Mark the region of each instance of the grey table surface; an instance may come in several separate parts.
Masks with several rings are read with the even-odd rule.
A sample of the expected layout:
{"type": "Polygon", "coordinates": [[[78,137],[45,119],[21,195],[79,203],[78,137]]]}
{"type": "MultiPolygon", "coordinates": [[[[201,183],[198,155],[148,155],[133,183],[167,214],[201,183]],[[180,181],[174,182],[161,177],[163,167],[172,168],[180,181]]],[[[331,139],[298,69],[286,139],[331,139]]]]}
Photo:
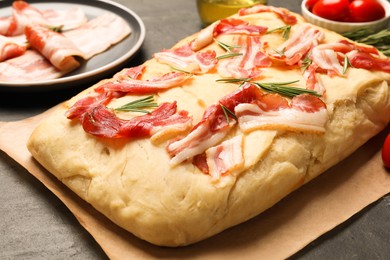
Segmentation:
{"type": "MultiPolygon", "coordinates": [[[[1,151],[0,153],[0,259],[107,259],[106,255],[92,237],[79,223],[69,210],[42,184],[11,158],[1,151]]],[[[349,220],[314,241],[291,258],[295,259],[390,259],[390,195],[387,195],[354,216],[349,220]]],[[[116,2],[128,7],[140,16],[146,27],[146,39],[140,51],[125,67],[130,67],[138,65],[151,58],[153,53],[165,48],[169,48],[180,39],[199,30],[201,26],[197,13],[195,0],[117,0],[116,2]]],[[[62,101],[69,98],[87,86],[82,86],[53,92],[35,93],[0,93],[0,121],[13,121],[23,119],[40,113],[62,101]]],[[[268,0],[270,5],[285,7],[296,12],[300,12],[300,0],[268,0]]]]}

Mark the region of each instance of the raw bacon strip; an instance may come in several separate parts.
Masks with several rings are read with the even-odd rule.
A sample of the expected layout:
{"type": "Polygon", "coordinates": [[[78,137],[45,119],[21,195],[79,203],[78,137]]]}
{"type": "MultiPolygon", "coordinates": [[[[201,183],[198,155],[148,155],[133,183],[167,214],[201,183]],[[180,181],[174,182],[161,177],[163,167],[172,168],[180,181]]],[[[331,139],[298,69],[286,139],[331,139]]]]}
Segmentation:
{"type": "Polygon", "coordinates": [[[178,121],[182,122],[183,120],[188,118],[187,113],[182,113],[176,114],[177,107],[175,102],[171,103],[163,103],[151,113],[141,116],[135,117],[129,120],[119,119],[112,110],[102,105],[99,105],[87,111],[82,121],[82,126],[86,132],[96,136],[108,138],[138,138],[149,137],[162,128],[171,124],[177,124],[178,121]]]}
{"type": "Polygon", "coordinates": [[[164,50],[160,52],[154,54],[154,58],[156,58],[159,62],[181,69],[190,73],[205,73],[209,71],[214,68],[218,61],[216,58],[216,54],[215,51],[210,50],[203,52],[196,52],[191,49],[190,45],[184,45],[172,50],[164,50]]]}
{"type": "Polygon", "coordinates": [[[376,70],[385,72],[390,73],[390,59],[388,58],[381,58],[375,57],[369,54],[370,53],[365,53],[356,51],[352,51],[348,53],[347,52],[347,56],[351,65],[355,68],[359,68],[369,70],[376,70]]]}
{"type": "Polygon", "coordinates": [[[263,35],[267,32],[268,28],[263,26],[251,25],[246,21],[238,19],[232,18],[227,18],[219,21],[215,23],[210,25],[201,31],[198,35],[190,44],[192,50],[197,51],[213,42],[213,38],[217,37],[218,35],[225,34],[242,34],[254,36],[259,36],[263,35]]]}
{"type": "Polygon", "coordinates": [[[159,77],[144,81],[130,78],[120,81],[108,82],[101,85],[95,89],[96,92],[119,91],[119,92],[135,94],[148,94],[157,92],[165,90],[170,88],[179,86],[192,76],[185,73],[179,72],[170,72],[159,77]]]}
{"type": "Polygon", "coordinates": [[[324,33],[318,30],[307,24],[302,24],[296,30],[294,34],[285,42],[277,49],[283,50],[283,56],[273,55],[273,58],[279,59],[283,61],[288,65],[293,65],[299,62],[311,49],[319,44],[324,38],[324,33]]]}
{"type": "Polygon", "coordinates": [[[266,129],[279,130],[279,129],[295,131],[304,131],[317,133],[321,133],[325,132],[325,124],[327,120],[327,111],[325,103],[320,99],[312,95],[304,94],[296,96],[292,99],[291,104],[285,104],[281,106],[274,106],[275,103],[283,102],[280,96],[275,94],[266,94],[262,99],[255,103],[249,104],[240,104],[236,106],[235,111],[238,118],[240,129],[245,132],[249,132],[258,129],[266,129]]]}
{"type": "Polygon", "coordinates": [[[142,75],[145,68],[145,66],[143,65],[139,65],[139,66],[128,68],[121,71],[115,74],[113,77],[116,81],[120,81],[125,80],[129,78],[135,79],[139,79],[142,75]]]}
{"type": "Polygon", "coordinates": [[[93,96],[87,96],[79,100],[71,107],[67,110],[66,114],[65,114],[68,119],[72,119],[77,118],[82,119],[85,113],[89,110],[95,107],[102,105],[106,105],[114,98],[118,98],[122,96],[123,96],[123,94],[114,92],[108,92],[93,96]]]}
{"type": "Polygon", "coordinates": [[[15,32],[18,30],[20,30],[18,27],[17,23],[14,17],[12,16],[8,17],[4,17],[0,18],[0,35],[9,36],[13,36],[18,33],[15,32]]]}
{"type": "Polygon", "coordinates": [[[28,41],[33,48],[37,50],[51,62],[56,68],[62,71],[68,72],[73,70],[80,65],[74,56],[78,56],[83,57],[83,53],[77,48],[75,44],[61,34],[53,31],[47,28],[40,25],[35,24],[26,26],[25,31],[26,37],[28,41]]]}
{"type": "Polygon", "coordinates": [[[255,5],[255,6],[247,8],[240,9],[238,13],[241,16],[253,14],[264,12],[272,12],[279,16],[286,24],[293,25],[297,23],[297,18],[288,11],[287,9],[270,6],[259,5],[255,5]]]}
{"type": "Polygon", "coordinates": [[[33,50],[28,50],[22,55],[17,57],[0,63],[0,82],[28,82],[44,80],[53,79],[61,77],[65,73],[54,68],[51,63],[39,53],[33,50]]]}
{"type": "Polygon", "coordinates": [[[218,181],[222,176],[233,172],[243,167],[244,163],[243,151],[242,147],[243,143],[243,137],[244,136],[240,135],[228,140],[223,142],[219,145],[209,148],[206,152],[206,157],[209,173],[214,181],[218,181]]]}
{"type": "Polygon", "coordinates": [[[12,5],[13,17],[15,25],[13,25],[11,21],[11,28],[7,30],[9,34],[6,34],[10,36],[20,35],[24,33],[25,28],[27,25],[36,24],[50,26],[50,23],[43,17],[43,13],[38,9],[24,1],[14,1],[12,5]]]}
{"type": "Polygon", "coordinates": [[[188,135],[181,139],[169,143],[166,148],[168,152],[172,157],[170,164],[173,166],[177,165],[184,161],[191,159],[195,156],[203,153],[207,149],[217,144],[223,140],[230,130],[235,124],[235,120],[230,120],[228,123],[220,105],[212,105],[206,109],[201,121],[196,125],[194,127],[188,135]]]}
{"type": "Polygon", "coordinates": [[[234,57],[220,61],[217,68],[219,73],[222,77],[241,78],[258,78],[261,74],[261,70],[258,68],[266,67],[270,67],[272,63],[271,59],[262,52],[263,45],[259,37],[244,36],[239,38],[238,45],[243,46],[237,52],[241,53],[242,55],[234,57]]]}
{"type": "Polygon", "coordinates": [[[131,29],[128,23],[124,19],[117,15],[110,13],[106,13],[91,20],[87,23],[76,29],[64,32],[64,35],[68,38],[84,53],[83,56],[86,59],[93,57],[93,56],[106,50],[111,46],[119,42],[131,33],[131,29]]]}
{"type": "Polygon", "coordinates": [[[327,71],[330,76],[335,75],[342,76],[343,74],[343,68],[340,64],[337,53],[334,50],[330,49],[315,48],[317,47],[313,48],[311,57],[314,64],[316,64],[318,67],[327,71]]]}
{"type": "Polygon", "coordinates": [[[27,45],[22,46],[18,44],[13,41],[8,37],[7,37],[0,35],[0,61],[2,61],[19,56],[20,56],[25,53],[26,49],[27,49],[27,45]]]}
{"type": "Polygon", "coordinates": [[[58,27],[61,27],[61,30],[64,31],[71,30],[77,28],[86,23],[88,19],[87,18],[84,12],[81,7],[76,6],[70,8],[66,10],[53,10],[55,9],[42,10],[42,14],[43,18],[47,20],[50,25],[58,27]]]}
{"type": "Polygon", "coordinates": [[[317,92],[319,94],[323,96],[325,95],[326,91],[325,87],[322,84],[317,76],[316,71],[318,67],[316,64],[311,64],[305,71],[303,75],[303,76],[306,80],[306,89],[313,90],[317,92]]]}

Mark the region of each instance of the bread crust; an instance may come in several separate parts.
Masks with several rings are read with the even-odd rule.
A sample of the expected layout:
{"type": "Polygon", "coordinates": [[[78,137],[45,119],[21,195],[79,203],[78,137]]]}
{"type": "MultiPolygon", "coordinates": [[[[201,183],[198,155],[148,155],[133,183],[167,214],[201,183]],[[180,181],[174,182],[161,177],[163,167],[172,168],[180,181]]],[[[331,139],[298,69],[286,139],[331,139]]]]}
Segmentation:
{"type": "MultiPolygon", "coordinates": [[[[331,77],[323,73],[320,77],[328,92],[324,100],[327,106],[328,120],[323,134],[274,130],[257,130],[243,134],[244,142],[245,171],[237,175],[233,174],[216,183],[189,162],[182,163],[174,167],[170,166],[170,156],[165,150],[166,142],[154,143],[148,138],[134,140],[99,138],[86,133],[77,121],[66,119],[65,112],[78,100],[92,93],[94,88],[112,79],[105,80],[84,91],[59,107],[34,130],[28,142],[28,148],[34,158],[79,196],[120,226],[142,239],[157,245],[168,246],[183,246],[202,240],[249,219],[261,213],[290,193],[322,173],[349,155],[373,136],[385,128],[390,120],[390,73],[351,68],[344,77],[331,77]]],[[[187,110],[197,123],[206,108],[237,88],[236,84],[215,82],[220,77],[214,71],[206,74],[193,75],[192,79],[181,86],[158,93],[157,103],[177,101],[179,110],[187,110]]],[[[272,67],[264,69],[264,78],[268,81],[286,81],[299,78],[303,82],[301,69],[297,67],[288,70],[272,67]]],[[[262,13],[239,18],[274,29],[285,24],[273,13],[262,13]]],[[[152,59],[145,63],[146,69],[142,77],[146,79],[169,72],[170,67],[152,59]]],[[[339,35],[320,28],[326,34],[325,43],[334,42],[344,38],[339,35]]],[[[279,35],[264,35],[271,46],[282,41],[279,35]]],[[[112,101],[108,106],[113,107],[127,102],[128,96],[112,101]]],[[[179,42],[175,47],[181,46],[196,38],[197,33],[179,42]]],[[[292,31],[305,21],[297,15],[299,23],[293,26],[292,31]]],[[[213,43],[205,48],[219,50],[217,44],[213,43]]],[[[229,137],[241,134],[237,129],[229,137]]]]}

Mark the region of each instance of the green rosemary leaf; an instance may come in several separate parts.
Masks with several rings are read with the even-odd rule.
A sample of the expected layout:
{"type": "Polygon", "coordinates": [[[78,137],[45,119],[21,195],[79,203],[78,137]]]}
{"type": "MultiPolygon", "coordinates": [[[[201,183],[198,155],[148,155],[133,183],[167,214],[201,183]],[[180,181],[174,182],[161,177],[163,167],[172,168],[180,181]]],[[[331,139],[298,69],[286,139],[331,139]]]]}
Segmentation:
{"type": "Polygon", "coordinates": [[[276,93],[280,94],[285,96],[292,97],[302,94],[309,94],[317,96],[322,96],[313,90],[311,90],[300,88],[288,86],[287,85],[293,84],[299,82],[299,80],[295,80],[297,81],[283,82],[275,82],[267,83],[253,82],[253,85],[254,84],[260,88],[269,92],[276,93]]]}
{"type": "Polygon", "coordinates": [[[222,42],[214,38],[214,42],[215,40],[219,46],[225,50],[225,51],[230,52],[234,49],[239,48],[241,48],[241,46],[235,45],[230,45],[222,42]]]}
{"type": "Polygon", "coordinates": [[[344,60],[344,62],[342,74],[345,74],[348,68],[348,67],[352,67],[352,66],[347,56],[348,55],[345,55],[344,60]]]}
{"type": "Polygon", "coordinates": [[[226,120],[228,124],[230,123],[229,116],[230,116],[237,120],[237,116],[233,113],[235,112],[233,112],[226,107],[224,105],[220,104],[221,107],[225,116],[226,120]]]}
{"type": "Polygon", "coordinates": [[[273,49],[275,52],[281,56],[284,56],[285,48],[283,48],[283,49],[279,51],[280,50],[273,49]]]}
{"type": "Polygon", "coordinates": [[[247,82],[251,80],[251,78],[226,78],[222,79],[217,79],[216,82],[231,83],[238,83],[247,82]]]}
{"type": "Polygon", "coordinates": [[[154,102],[154,96],[152,95],[147,97],[136,100],[135,100],[115,109],[116,110],[120,111],[133,112],[149,113],[151,112],[145,109],[158,107],[158,104],[154,102]]]}
{"type": "Polygon", "coordinates": [[[266,34],[269,34],[275,32],[282,32],[282,36],[285,41],[288,40],[290,33],[291,29],[291,25],[287,25],[285,26],[279,27],[272,30],[267,31],[266,34]]]}
{"type": "Polygon", "coordinates": [[[182,69],[176,67],[170,66],[171,69],[175,71],[182,72],[188,74],[193,74],[193,73],[186,71],[182,69]]]}
{"type": "Polygon", "coordinates": [[[56,32],[62,32],[63,25],[58,25],[60,26],[54,26],[48,27],[48,29],[53,31],[56,32]]]}
{"type": "Polygon", "coordinates": [[[221,60],[221,59],[225,59],[229,58],[244,55],[241,53],[226,53],[228,54],[218,56],[217,58],[216,56],[216,59],[221,60]]]}
{"type": "Polygon", "coordinates": [[[310,53],[302,62],[301,69],[303,69],[303,72],[304,74],[307,69],[312,63],[312,59],[308,57],[310,57],[310,53]]]}

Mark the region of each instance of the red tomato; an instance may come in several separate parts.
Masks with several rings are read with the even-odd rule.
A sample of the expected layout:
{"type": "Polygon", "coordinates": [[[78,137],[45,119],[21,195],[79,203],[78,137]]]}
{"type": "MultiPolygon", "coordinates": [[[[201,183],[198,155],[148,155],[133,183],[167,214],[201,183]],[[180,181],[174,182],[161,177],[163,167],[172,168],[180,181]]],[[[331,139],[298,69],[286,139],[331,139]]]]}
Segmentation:
{"type": "Polygon", "coordinates": [[[349,0],[318,0],[316,4],[314,6],[312,11],[314,14],[326,19],[337,21],[342,21],[348,16],[349,12],[349,0]]]}
{"type": "Polygon", "coordinates": [[[390,134],[388,134],[387,138],[385,140],[382,150],[382,159],[385,166],[385,167],[390,168],[390,134]]]}
{"type": "Polygon", "coordinates": [[[366,22],[378,20],[384,17],[385,15],[385,10],[384,8],[378,1],[374,0],[355,0],[350,3],[349,8],[350,11],[349,16],[349,20],[353,22],[366,22]]]}
{"type": "Polygon", "coordinates": [[[319,0],[307,0],[306,5],[306,6],[309,11],[313,11],[312,10],[314,6],[319,0]]]}

